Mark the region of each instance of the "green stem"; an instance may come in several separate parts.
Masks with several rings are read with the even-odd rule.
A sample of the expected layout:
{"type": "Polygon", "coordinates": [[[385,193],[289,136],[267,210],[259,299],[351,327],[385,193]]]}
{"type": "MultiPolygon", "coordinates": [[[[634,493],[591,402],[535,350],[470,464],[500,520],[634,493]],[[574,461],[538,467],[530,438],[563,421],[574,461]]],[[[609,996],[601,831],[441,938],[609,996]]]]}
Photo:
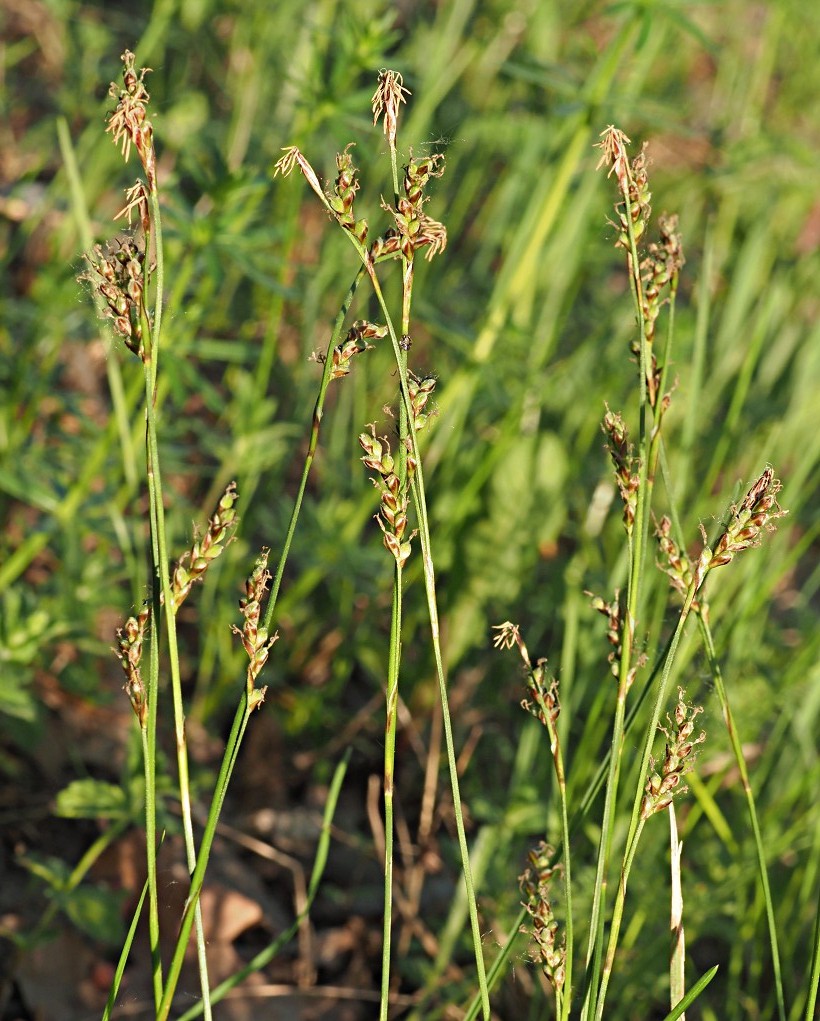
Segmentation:
{"type": "MultiPolygon", "coordinates": [[[[461,802],[455,750],[441,647],[434,569],[422,464],[415,429],[410,429],[408,434],[416,467],[412,482],[419,532],[432,641],[441,706],[456,825],[466,892],[467,896],[478,981],[482,1000],[482,1009],[485,1019],[490,1019],[490,1008],[477,908],[461,802]]],[[[366,253],[362,249],[362,257],[366,262],[374,289],[387,325],[401,382],[401,394],[408,420],[412,420],[407,371],[398,337],[377,278],[366,253]]]]}
{"type": "MultiPolygon", "coordinates": [[[[327,861],[331,836],[331,827],[342,785],[352,751],[349,747],[342,760],[337,766],[331,782],[323,815],[322,827],[308,889],[306,902],[302,910],[289,928],[282,933],[270,944],[253,958],[241,969],[211,991],[211,1003],[215,1004],[222,1000],[227,994],[248,976],[257,972],[271,961],[290,941],[308,916],[318,890],[327,861]]],[[[197,1004],[182,1015],[178,1021],[192,1021],[202,1013],[202,1004],[197,1004]]]]}
{"type": "Polygon", "coordinates": [[[565,979],[563,989],[556,992],[559,1021],[568,1021],[572,997],[572,982],[574,947],[573,909],[571,875],[571,850],[567,800],[566,779],[561,748],[556,719],[544,700],[539,696],[538,700],[549,736],[559,796],[564,881],[566,953],[565,960],[565,979]]]}
{"type": "Polygon", "coordinates": [[[102,1021],[108,1021],[115,1007],[116,1001],[127,961],[136,933],[148,888],[147,879],[134,912],[130,926],[125,938],[117,964],[106,1004],[102,1017],[102,1021]]]}
{"type": "Polygon", "coordinates": [[[651,717],[646,732],[629,829],[619,885],[613,910],[606,956],[599,986],[595,1016],[596,1021],[602,1021],[604,1002],[620,932],[624,906],[628,876],[644,823],[641,814],[645,783],[649,772],[653,744],[663,709],[668,700],[671,681],[672,667],[680,640],[696,593],[694,581],[687,594],[664,664],[651,717]]]}
{"type": "MultiPolygon", "coordinates": [[[[394,574],[387,684],[384,765],[384,808],[385,814],[383,935],[380,1003],[380,1021],[387,1021],[390,989],[393,904],[394,807],[395,758],[402,622],[402,564],[396,559],[394,574]]],[[[399,499],[404,500],[407,494],[407,446],[410,423],[406,402],[401,402],[399,412],[399,438],[396,463],[400,486],[399,499]]],[[[402,331],[407,334],[412,291],[412,263],[403,257],[404,285],[402,292],[402,331]]],[[[394,193],[394,204],[398,205],[398,174],[395,144],[390,140],[391,169],[394,193]]],[[[401,348],[401,370],[407,374],[407,351],[401,348]]]]}
{"type": "MultiPolygon", "coordinates": [[[[161,214],[156,188],[151,191],[151,218],[156,264],[155,274],[153,319],[149,324],[143,315],[143,333],[147,343],[145,367],[146,434],[149,490],[152,528],[152,546],[155,580],[161,592],[167,633],[176,742],[179,790],[188,870],[194,870],[197,856],[193,830],[184,711],[175,615],[173,604],[157,432],[156,406],[155,401],[163,309],[164,265],[161,214]]],[[[209,984],[201,910],[197,901],[196,910],[196,939],[200,979],[206,1007],[206,1021],[210,1021],[210,1009],[207,1005],[209,984]]],[[[150,238],[146,238],[146,246],[150,246],[150,238]]],[[[158,613],[153,619],[159,621],[158,613]]]]}
{"type": "Polygon", "coordinates": [[[607,782],[590,922],[590,931],[586,962],[587,969],[585,1001],[581,1017],[586,1019],[595,1014],[597,1009],[595,990],[599,981],[604,934],[607,880],[615,823],[615,812],[619,785],[624,736],[624,724],[636,628],[640,613],[641,593],[641,580],[648,534],[648,522],[651,497],[649,462],[647,379],[648,352],[647,348],[640,268],[631,210],[628,185],[622,192],[626,207],[631,289],[635,306],[640,346],[639,369],[639,440],[638,444],[639,474],[635,518],[628,536],[630,561],[625,614],[621,630],[621,655],[619,663],[618,686],[612,732],[610,764],[607,782]]]}
{"type": "Polygon", "coordinates": [[[804,1021],[812,1021],[816,1016],[815,1011],[820,983],[820,884],[818,884],[818,902],[816,911],[810,974],[808,980],[808,986],[804,1016],[804,1021]]]}
{"type": "MultiPolygon", "coordinates": [[[[613,750],[609,748],[588,784],[570,820],[568,836],[572,836],[586,817],[595,802],[608,774],[609,765],[613,750]]],[[[514,948],[527,917],[526,909],[522,907],[510,928],[510,935],[499,952],[488,972],[488,985],[491,991],[502,976],[505,963],[511,958],[514,948]]],[[[626,717],[624,729],[625,737],[631,732],[635,720],[667,655],[671,641],[671,637],[637,697],[633,699],[626,717]]],[[[477,995],[471,1003],[462,1021],[474,1021],[480,1006],[480,1001],[477,995]]],[[[556,849],[556,862],[563,853],[564,843],[556,849]]]]}
{"type": "MultiPolygon", "coordinates": [[[[739,735],[731,709],[709,622],[707,606],[704,602],[697,616],[699,630],[705,649],[745,796],[755,845],[759,873],[765,902],[779,1019],[785,1021],[786,1013],[776,923],[763,843],[756,809],[756,805],[739,735]]],[[[683,549],[682,531],[673,501],[670,511],[678,543],[683,549]]],[[[661,443],[660,458],[667,489],[671,495],[665,451],[661,443]]]]}
{"type": "MultiPolygon", "coordinates": [[[[199,899],[219,818],[227,789],[235,764],[250,714],[259,702],[244,691],[237,708],[218,777],[199,851],[191,879],[191,885],[180,925],[179,933],[168,972],[162,999],[157,1011],[157,1021],[167,1021],[181,970],[189,939],[199,905],[199,899]]],[[[203,1006],[206,1011],[210,1006],[207,990],[203,995],[203,1006]]]]}
{"type": "Polygon", "coordinates": [[[720,703],[746,800],[756,850],[759,874],[765,903],[779,1020],[786,1021],[786,1013],[775,917],[763,843],[756,808],[755,800],[738,732],[729,703],[728,696],[717,656],[705,606],[697,616],[699,627],[720,703]]]}
{"type": "Polygon", "coordinates": [[[145,793],[146,861],[149,900],[149,937],[151,952],[155,1008],[160,1004],[162,993],[162,966],[160,950],[160,934],[158,904],[157,842],[156,823],[156,738],[158,674],[159,661],[158,644],[155,637],[151,642],[150,682],[147,695],[148,707],[145,725],[141,730],[146,788],[145,793]],[[156,672],[153,661],[156,655],[156,672]]]}
{"type": "Polygon", "coordinates": [[[396,561],[394,580],[387,685],[384,764],[384,807],[385,817],[384,840],[384,894],[380,1021],[387,1021],[389,1005],[393,896],[394,798],[395,756],[397,722],[399,672],[401,653],[402,599],[402,566],[396,561]]]}
{"type": "MultiPolygon", "coordinates": [[[[408,437],[416,466],[412,485],[417,516],[432,642],[438,682],[456,824],[469,911],[477,974],[485,1020],[490,1018],[490,1007],[483,956],[479,923],[468,848],[464,826],[457,771],[457,767],[441,648],[436,589],[422,463],[415,429],[409,429],[408,437]]],[[[400,341],[378,280],[373,262],[368,251],[351,231],[343,230],[344,234],[353,246],[369,276],[389,333],[400,380],[400,397],[409,422],[413,420],[407,369],[400,341]]],[[[327,198],[321,190],[314,187],[314,191],[331,214],[335,215],[327,198]]]]}
{"type": "MultiPolygon", "coordinates": [[[[146,861],[149,890],[149,933],[151,950],[153,983],[156,1008],[161,1000],[163,987],[158,903],[157,845],[156,838],[156,738],[158,712],[160,657],[159,625],[156,625],[149,642],[149,675],[147,691],[147,713],[143,751],[146,758],[144,766],[146,787],[145,805],[146,827],[146,861]]],[[[153,588],[150,621],[159,621],[161,610],[160,593],[154,583],[153,588]]],[[[151,500],[149,507],[151,530],[152,552],[156,545],[155,537],[156,531],[154,505],[151,500]]],[[[150,462],[148,458],[147,475],[150,493],[153,478],[150,462]]],[[[156,564],[156,553],[152,558],[156,564]]]]}
{"type": "Polygon", "coordinates": [[[357,289],[365,274],[364,266],[359,269],[350,286],[337,315],[328,345],[319,390],[314,408],[310,438],[299,488],[291,515],[285,539],[271,587],[264,620],[264,627],[270,630],[278,595],[299,516],[306,487],[318,444],[320,429],[328,387],[332,377],[333,359],[333,351],[340,340],[346,317],[357,289]]]}

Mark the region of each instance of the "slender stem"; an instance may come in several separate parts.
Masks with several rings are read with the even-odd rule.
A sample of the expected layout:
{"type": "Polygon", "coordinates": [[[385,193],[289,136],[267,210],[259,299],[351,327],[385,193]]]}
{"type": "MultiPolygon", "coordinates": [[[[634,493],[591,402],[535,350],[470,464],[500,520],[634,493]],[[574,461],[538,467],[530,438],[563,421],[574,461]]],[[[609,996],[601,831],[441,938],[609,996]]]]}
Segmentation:
{"type": "MultiPolygon", "coordinates": [[[[479,987],[481,994],[483,1015],[486,1019],[490,1019],[490,1008],[476,902],[460,797],[457,767],[441,648],[436,589],[422,463],[415,429],[410,428],[408,434],[412,454],[416,465],[412,485],[417,516],[432,642],[440,696],[456,824],[469,911],[479,987]]],[[[344,234],[353,246],[369,276],[389,333],[400,380],[400,396],[409,422],[413,419],[407,370],[401,344],[375,271],[375,267],[368,251],[351,231],[343,230],[344,234]]],[[[314,187],[314,191],[333,216],[333,211],[327,198],[320,188],[314,187]]]]}
{"type": "MultiPolygon", "coordinates": [[[[708,605],[702,601],[700,610],[697,614],[698,626],[704,646],[743,788],[755,845],[759,872],[765,903],[779,1020],[785,1021],[786,1013],[777,930],[772,897],[766,864],[765,852],[756,809],[756,805],[740,738],[731,709],[709,622],[708,605]]],[[[683,547],[682,533],[674,501],[670,502],[670,512],[679,544],[683,547]]],[[[667,489],[671,495],[664,445],[659,444],[661,465],[667,489]]]]}
{"type": "Polygon", "coordinates": [[[671,683],[672,667],[696,592],[696,585],[694,581],[687,594],[664,664],[650,721],[647,728],[644,743],[622,869],[611,922],[608,945],[598,993],[595,1017],[599,1021],[603,1016],[603,1006],[619,937],[629,873],[644,823],[641,812],[645,784],[649,771],[653,744],[663,708],[668,700],[671,683]]]}
{"type": "Polygon", "coordinates": [[[320,429],[328,387],[332,377],[333,360],[332,355],[334,349],[339,342],[346,317],[357,289],[365,274],[365,269],[363,265],[358,271],[345,296],[336,318],[328,344],[321,381],[314,409],[309,443],[299,488],[294,504],[282,550],[272,582],[264,620],[264,627],[270,630],[272,620],[286,564],[299,516],[306,487],[318,444],[320,429]]]}
{"type": "MultiPolygon", "coordinates": [[[[147,878],[149,897],[149,936],[151,952],[155,1008],[160,1004],[162,993],[162,967],[160,951],[160,935],[158,905],[157,841],[156,824],[156,724],[157,718],[156,703],[157,685],[155,676],[153,686],[149,681],[147,718],[145,727],[141,729],[146,790],[145,795],[146,857],[147,878]]],[[[151,667],[156,654],[158,671],[158,642],[154,638],[151,642],[151,667]]],[[[154,669],[149,671],[154,677],[154,669]]]]}
{"type": "Polygon", "coordinates": [[[604,1002],[609,980],[611,975],[618,938],[623,917],[628,879],[637,849],[637,846],[645,824],[645,820],[639,819],[638,826],[634,834],[634,839],[628,844],[623,863],[613,909],[610,931],[610,937],[602,970],[600,986],[598,992],[595,1017],[598,1021],[603,1017],[604,1002]]]}
{"type": "MultiPolygon", "coordinates": [[[[188,870],[194,870],[197,856],[193,830],[185,723],[175,613],[173,605],[157,433],[156,406],[155,402],[163,307],[164,262],[160,205],[157,191],[154,187],[151,191],[151,219],[156,265],[155,273],[153,318],[150,324],[144,322],[143,333],[148,343],[145,365],[146,435],[149,491],[151,510],[153,555],[155,580],[161,592],[167,633],[176,742],[179,790],[188,870]]],[[[210,1021],[210,1008],[208,1004],[208,978],[204,936],[200,905],[196,904],[196,936],[198,963],[203,996],[206,1006],[206,1021],[210,1021]]],[[[153,620],[159,621],[158,613],[153,620]]]]}
{"type": "Polygon", "coordinates": [[[127,961],[138,926],[149,884],[146,880],[123,944],[112,982],[105,1008],[102,1017],[102,1021],[108,1021],[114,1008],[127,961]]]}
{"type": "MultiPolygon", "coordinates": [[[[211,1004],[217,1004],[234,988],[247,977],[257,972],[275,958],[281,949],[288,944],[308,916],[321,882],[328,857],[331,835],[331,827],[352,750],[348,748],[343,758],[337,766],[330,785],[323,815],[322,827],[304,906],[289,928],[280,934],[241,969],[216,987],[211,993],[211,1004]]],[[[197,1004],[182,1015],[178,1021],[192,1021],[202,1013],[202,1004],[197,1004]]]]}
{"type": "MultiPolygon", "coordinates": [[[[383,942],[380,1005],[380,1021],[387,1021],[390,989],[393,904],[394,804],[395,757],[402,624],[403,619],[402,598],[402,566],[400,560],[395,559],[387,685],[384,764],[385,857],[384,866],[383,942]]],[[[399,480],[399,502],[403,501],[407,494],[407,440],[410,423],[406,403],[401,402],[399,417],[399,438],[397,454],[397,476],[399,480]]],[[[403,257],[404,283],[402,294],[402,331],[407,334],[412,290],[412,263],[403,257]]],[[[398,175],[395,142],[390,138],[391,166],[395,205],[398,203],[398,175]]],[[[407,374],[407,351],[401,347],[401,370],[407,374]]]]}
{"type": "Polygon", "coordinates": [[[727,730],[742,784],[755,844],[760,879],[764,897],[772,958],[776,997],[780,1021],[786,1021],[786,1013],[776,924],[771,890],[768,877],[764,847],[757,814],[755,800],[739,735],[731,710],[725,685],[716,652],[707,613],[702,611],[698,615],[698,623],[721,706],[727,730]]]}
{"type": "MultiPolygon", "coordinates": [[[[483,956],[477,907],[461,803],[455,749],[441,648],[435,579],[422,464],[415,430],[410,428],[408,436],[416,465],[412,485],[418,522],[431,633],[442,714],[455,817],[470,918],[479,987],[481,992],[483,1016],[490,1019],[490,1005],[483,956]]],[[[402,356],[402,350],[375,272],[368,260],[371,281],[387,325],[399,371],[402,398],[408,418],[412,419],[407,372],[402,356]]]]}
{"type": "Polygon", "coordinates": [[[619,784],[627,696],[630,685],[635,633],[640,610],[642,573],[647,540],[651,492],[649,484],[647,370],[649,355],[647,348],[640,268],[631,212],[629,186],[622,191],[627,213],[626,219],[629,242],[628,262],[631,286],[636,312],[640,347],[639,368],[639,476],[635,517],[628,535],[630,561],[625,614],[621,630],[621,655],[619,663],[618,686],[612,732],[610,764],[607,782],[591,914],[587,958],[586,995],[581,1017],[585,1020],[596,1012],[596,989],[599,978],[604,935],[606,893],[619,784]]]}
{"type": "MultiPolygon", "coordinates": [[[[145,733],[146,821],[146,858],[149,888],[149,932],[151,948],[153,982],[156,1008],[161,1000],[163,986],[158,907],[158,892],[156,820],[156,737],[158,714],[160,659],[160,643],[159,626],[156,625],[150,638],[149,647],[149,675],[147,693],[148,706],[145,733]]],[[[158,560],[157,532],[155,503],[153,495],[154,467],[146,448],[147,478],[149,497],[150,534],[152,549],[152,562],[155,566],[158,560]]],[[[154,577],[152,589],[151,621],[160,621],[161,611],[160,593],[154,577]]],[[[150,381],[146,368],[146,399],[150,401],[148,397],[150,381]]]]}
{"type": "MultiPolygon", "coordinates": [[[[215,833],[227,789],[235,764],[250,714],[258,703],[258,699],[254,699],[244,691],[237,707],[231,731],[227,743],[197,858],[175,948],[169,968],[162,999],[157,1012],[157,1021],[167,1021],[178,982],[188,942],[199,904],[199,899],[215,833]]],[[[203,1006],[210,1006],[206,993],[203,998],[203,1006]]]]}
{"type": "Polygon", "coordinates": [[[394,786],[399,674],[401,650],[402,600],[402,566],[396,559],[394,579],[387,686],[384,767],[384,790],[385,836],[383,934],[380,1013],[380,1021],[385,1021],[388,1017],[392,931],[394,819],[394,786]]]}
{"type": "MultiPolygon", "coordinates": [[[[569,822],[569,835],[572,835],[587,816],[599,793],[607,775],[612,754],[612,749],[608,748],[594,775],[590,780],[569,822]]],[[[503,967],[510,958],[517,940],[527,916],[526,910],[523,906],[509,929],[510,935],[502,947],[488,972],[488,985],[491,990],[503,974],[503,967]]],[[[671,641],[671,637],[665,649],[661,653],[656,664],[638,695],[632,702],[626,717],[624,729],[625,736],[630,733],[633,725],[667,654],[671,641]]],[[[477,1016],[480,1004],[479,996],[475,996],[462,1021],[472,1021],[477,1016]]],[[[556,861],[563,853],[563,844],[556,849],[556,861]]]]}
{"type": "Polygon", "coordinates": [[[820,884],[818,884],[818,901],[816,910],[810,973],[808,977],[808,983],[804,1017],[804,1021],[811,1021],[816,1017],[815,1011],[820,983],[820,884]]]}
{"type": "Polygon", "coordinates": [[[558,790],[561,819],[561,835],[563,855],[566,951],[564,967],[565,977],[563,989],[556,989],[558,1016],[562,1021],[568,1021],[572,997],[572,982],[574,947],[573,904],[572,898],[570,830],[568,816],[566,779],[560,740],[557,727],[557,720],[543,698],[536,695],[549,736],[558,790]]]}

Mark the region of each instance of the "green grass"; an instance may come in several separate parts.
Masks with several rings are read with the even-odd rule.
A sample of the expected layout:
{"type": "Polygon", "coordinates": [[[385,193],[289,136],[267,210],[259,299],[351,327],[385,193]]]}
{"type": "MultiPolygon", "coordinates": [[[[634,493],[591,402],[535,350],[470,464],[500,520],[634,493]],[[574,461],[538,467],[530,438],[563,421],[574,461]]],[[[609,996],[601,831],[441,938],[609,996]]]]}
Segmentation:
{"type": "MultiPolygon", "coordinates": [[[[70,748],[58,783],[41,773],[43,743],[62,731],[66,697],[109,711],[124,704],[113,632],[149,595],[140,364],[104,328],[76,279],[90,241],[104,240],[134,178],[103,131],[106,89],[126,45],[149,67],[165,240],[166,298],[157,408],[170,557],[178,558],[234,477],[240,492],[238,535],[178,616],[187,716],[223,742],[244,683],[244,654],[230,633],[242,584],[262,544],[278,559],[297,487],[322,369],[308,355],[325,348],[341,300],[358,268],[357,255],[302,181],[272,177],[282,146],[297,144],[325,181],[335,177],[335,154],[352,141],[362,180],[356,207],[380,233],[379,200],[393,195],[386,142],[367,112],[379,67],[396,68],[412,92],[400,123],[399,162],[444,150],[447,173],[431,183],[428,214],[446,223],[450,244],[430,265],[419,259],[413,293],[411,368],[436,375],[437,416],[420,437],[456,751],[470,749],[461,779],[488,968],[519,913],[518,877],[539,838],[560,843],[560,813],[546,734],[518,708],[527,690],[515,662],[492,651],[491,624],[518,622],[533,659],[545,654],[560,685],[568,805],[577,806],[609,747],[616,683],[609,672],[603,622],[582,593],[625,591],[630,567],[601,422],[607,401],[638,435],[634,312],[611,218],[617,186],[596,170],[598,133],[612,122],[648,146],[653,209],[679,212],[687,262],[680,277],[670,381],[676,383],[664,431],[672,496],[657,482],[657,514],[675,506],[688,550],[697,556],[700,521],[713,539],[720,519],[769,462],[783,483],[778,531],[708,582],[715,650],[749,765],[772,891],[789,1021],[805,1016],[818,883],[817,792],[818,387],[816,152],[816,15],[788,2],[708,8],[666,2],[616,7],[446,3],[393,18],[390,6],[311,5],[309,16],[252,4],[231,11],[206,3],[156,6],[136,37],[132,13],[72,4],[44,8],[45,32],[33,38],[12,23],[4,53],[8,164],[3,188],[0,445],[0,766],[18,801],[35,776],[51,794],[77,777],[125,783],[128,795],[109,818],[139,821],[141,764],[133,754],[104,771],[70,748]]],[[[354,776],[382,772],[383,717],[379,708],[324,752],[386,682],[393,570],[372,517],[378,504],[356,440],[368,422],[393,430],[381,407],[396,403],[397,376],[388,341],[381,341],[329,390],[318,450],[275,611],[280,636],[264,674],[266,703],[294,769],[291,788],[328,783],[349,742],[354,776]]],[[[716,963],[721,967],[688,1016],[723,1019],[777,1016],[765,913],[746,808],[702,639],[690,623],[669,678],[706,710],[698,721],[708,733],[680,807],[688,986],[716,963]]],[[[661,1018],[668,1002],[668,837],[657,817],[642,835],[604,1017],[661,1018]]],[[[425,1019],[475,996],[447,778],[440,776],[430,848],[442,856],[450,897],[421,917],[442,946],[438,956],[410,940],[394,966],[405,993],[428,989],[425,1019]]],[[[418,539],[404,572],[400,693],[420,737],[416,752],[400,712],[396,799],[414,837],[423,819],[424,749],[436,739],[436,686],[418,539]]],[[[60,917],[99,937],[102,916],[80,905],[76,855],[29,893],[25,933],[51,931],[60,917]]],[[[577,977],[582,973],[602,806],[600,797],[572,835],[577,977]]],[[[654,667],[679,612],[650,545],[636,642],[654,667]]],[[[550,1016],[549,998],[519,941],[492,999],[500,1017],[550,1016]]],[[[614,830],[616,854],[622,852],[647,709],[624,746],[621,784],[627,815],[614,830]]],[[[217,764],[191,766],[194,803],[208,807],[217,764]]],[[[349,318],[382,319],[369,287],[361,285],[349,318]]],[[[161,716],[160,746],[174,762],[171,720],[161,716]]],[[[395,309],[401,290],[385,265],[385,297],[395,309]]],[[[406,893],[413,870],[399,858],[395,878],[406,893]]],[[[55,853],[17,834],[16,851],[55,853]]],[[[374,854],[367,826],[350,835],[374,854]]],[[[163,808],[162,822],[176,840],[178,821],[163,808]]]]}

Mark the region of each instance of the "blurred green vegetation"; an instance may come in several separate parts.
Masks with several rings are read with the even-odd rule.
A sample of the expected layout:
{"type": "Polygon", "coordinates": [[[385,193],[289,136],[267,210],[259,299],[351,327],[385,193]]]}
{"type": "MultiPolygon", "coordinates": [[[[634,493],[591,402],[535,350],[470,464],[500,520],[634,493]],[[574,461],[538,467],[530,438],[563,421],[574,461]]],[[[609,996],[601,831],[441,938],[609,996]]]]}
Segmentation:
{"type": "MultiPolygon", "coordinates": [[[[516,882],[527,846],[552,824],[547,745],[518,705],[524,689],[513,661],[492,651],[490,625],[511,618],[560,678],[571,787],[581,793],[606,746],[612,695],[603,629],[583,590],[609,596],[626,582],[620,514],[599,426],[606,402],[634,424],[636,371],[628,350],[634,322],[622,260],[607,222],[615,196],[592,146],[609,122],[648,147],[655,209],[679,212],[687,259],[679,298],[667,448],[674,498],[693,548],[768,461],[782,479],[787,516],[763,549],[746,554],[710,583],[713,625],[729,690],[750,757],[777,904],[788,999],[803,983],[817,886],[818,546],[820,203],[817,196],[819,10],[788,0],[751,4],[509,2],[248,4],[161,0],[151,6],[46,1],[6,7],[0,182],[0,394],[0,769],[21,784],[47,728],[46,690],[104,707],[124,703],[112,632],[147,594],[139,364],[107,334],[79,283],[87,224],[94,242],[108,238],[132,175],[103,131],[107,89],[126,46],[148,67],[164,204],[168,303],[158,405],[172,547],[181,551],[233,477],[241,493],[240,537],[180,618],[192,717],[217,736],[243,677],[242,654],[230,632],[242,580],[259,545],[281,545],[305,447],[320,370],[314,361],[356,267],[349,248],[300,180],[271,177],[282,146],[298,144],[325,179],[335,176],[334,154],[353,140],[363,182],[357,209],[382,231],[379,197],[391,190],[382,137],[372,126],[368,106],[380,66],[400,70],[411,93],[399,138],[405,152],[445,151],[448,165],[428,209],[449,228],[448,250],[417,273],[411,366],[438,376],[438,415],[426,440],[428,490],[458,744],[474,748],[463,778],[475,836],[488,848],[479,890],[490,926],[504,933],[519,905],[516,882]],[[127,424],[111,413],[120,390],[127,424]]],[[[292,760],[301,754],[326,776],[339,752],[322,752],[380,688],[385,668],[392,568],[372,519],[376,504],[355,437],[372,420],[384,432],[397,385],[386,346],[356,360],[351,376],[333,386],[316,465],[283,589],[265,713],[274,714],[292,760]]],[[[694,977],[716,962],[723,967],[701,1001],[702,1018],[772,1017],[771,973],[750,835],[716,701],[693,629],[680,662],[680,681],[704,706],[708,741],[684,830],[686,920],[694,977]]],[[[647,1018],[665,996],[664,833],[656,826],[631,885],[622,966],[614,978],[608,1018],[647,1018]]],[[[424,737],[436,697],[418,563],[407,590],[402,695],[424,737]]],[[[673,602],[659,574],[640,623],[650,663],[673,618],[673,602]]],[[[378,771],[382,721],[379,710],[353,737],[363,769],[378,771]]],[[[397,781],[410,819],[418,812],[422,770],[407,748],[397,781]]],[[[406,962],[408,981],[424,982],[430,964],[417,946],[406,962]]],[[[376,316],[366,295],[353,317],[376,316]]]]}

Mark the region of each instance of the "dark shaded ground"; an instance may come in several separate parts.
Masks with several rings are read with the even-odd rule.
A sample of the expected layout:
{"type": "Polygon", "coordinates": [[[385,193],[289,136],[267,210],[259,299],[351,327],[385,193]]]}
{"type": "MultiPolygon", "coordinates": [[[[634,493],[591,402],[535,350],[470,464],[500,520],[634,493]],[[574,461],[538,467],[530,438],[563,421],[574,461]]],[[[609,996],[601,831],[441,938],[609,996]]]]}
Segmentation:
{"type": "MultiPolygon", "coordinates": [[[[278,956],[218,1007],[218,1016],[237,1020],[255,1017],[356,1021],[378,1016],[383,884],[371,823],[381,817],[380,763],[377,754],[383,708],[381,697],[371,697],[351,721],[344,736],[355,748],[334,822],[331,853],[310,921],[278,956]]],[[[291,925],[306,894],[328,788],[310,778],[322,749],[289,757],[271,705],[252,719],[214,850],[202,902],[212,987],[235,972],[291,925]]],[[[42,883],[21,864],[22,860],[61,860],[71,869],[81,858],[107,824],[54,817],[54,796],[76,775],[116,782],[134,719],[126,697],[101,710],[45,685],[46,735],[27,752],[15,752],[16,764],[26,783],[5,785],[0,792],[2,871],[0,918],[6,930],[24,935],[34,932],[48,907],[42,883]]],[[[2,941],[2,1021],[77,1021],[100,1016],[112,980],[118,948],[89,939],[59,911],[41,933],[40,944],[23,953],[2,941]]],[[[419,922],[419,914],[444,916],[452,899],[454,878],[443,867],[435,832],[419,833],[419,822],[405,818],[399,801],[396,948],[401,957],[411,953],[430,959],[437,949],[436,937],[419,922]]],[[[119,899],[123,928],[129,923],[144,879],[144,837],[132,826],[94,864],[81,888],[101,890],[119,899]]],[[[187,883],[181,837],[170,834],[160,852],[162,930],[172,934],[182,911],[187,883]]],[[[135,940],[115,1017],[151,1018],[148,933],[143,925],[135,940]]],[[[216,770],[221,748],[191,726],[189,737],[193,762],[216,770]]],[[[198,977],[190,962],[180,983],[179,1006],[197,1001],[198,977]]],[[[447,822],[449,797],[435,811],[435,830],[447,822]]],[[[396,989],[394,1009],[414,1001],[396,989]]],[[[420,749],[419,735],[399,739],[420,749]]],[[[327,757],[337,762],[339,749],[327,748],[327,757]]]]}

